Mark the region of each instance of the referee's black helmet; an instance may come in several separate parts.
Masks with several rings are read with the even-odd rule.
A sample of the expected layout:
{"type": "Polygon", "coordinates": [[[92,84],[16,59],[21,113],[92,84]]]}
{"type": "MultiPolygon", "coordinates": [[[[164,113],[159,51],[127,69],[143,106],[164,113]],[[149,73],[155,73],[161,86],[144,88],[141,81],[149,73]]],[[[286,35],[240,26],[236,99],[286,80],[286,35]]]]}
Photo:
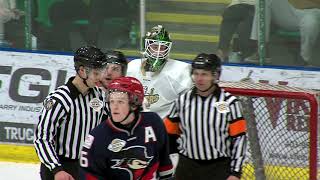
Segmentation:
{"type": "Polygon", "coordinates": [[[191,74],[192,74],[194,69],[201,69],[205,70],[210,71],[213,73],[221,73],[221,60],[217,55],[213,54],[199,53],[195,58],[192,63],[192,67],[191,74]]]}
{"type": "Polygon", "coordinates": [[[82,66],[94,69],[98,69],[103,68],[104,65],[106,65],[105,56],[105,54],[98,48],[91,46],[84,46],[86,47],[81,47],[75,52],[74,57],[74,65],[76,70],[78,70],[80,66],[82,66]]]}
{"type": "Polygon", "coordinates": [[[105,59],[107,64],[116,64],[121,66],[122,75],[125,76],[126,74],[128,63],[126,56],[122,53],[123,52],[113,50],[109,50],[105,52],[105,59]]]}

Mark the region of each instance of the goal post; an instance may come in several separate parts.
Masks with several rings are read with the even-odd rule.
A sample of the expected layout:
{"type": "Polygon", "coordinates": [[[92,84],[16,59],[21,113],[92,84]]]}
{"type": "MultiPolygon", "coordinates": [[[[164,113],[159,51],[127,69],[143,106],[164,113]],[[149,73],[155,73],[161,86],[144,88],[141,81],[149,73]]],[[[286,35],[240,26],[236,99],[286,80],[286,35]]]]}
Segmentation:
{"type": "Polygon", "coordinates": [[[272,85],[264,83],[256,83],[245,81],[243,82],[220,82],[219,85],[229,92],[238,97],[243,107],[243,112],[248,124],[248,142],[249,146],[247,156],[244,165],[242,179],[246,179],[250,180],[255,179],[308,179],[317,180],[317,163],[318,136],[317,132],[319,113],[319,92],[301,88],[290,87],[282,85],[272,85]]]}

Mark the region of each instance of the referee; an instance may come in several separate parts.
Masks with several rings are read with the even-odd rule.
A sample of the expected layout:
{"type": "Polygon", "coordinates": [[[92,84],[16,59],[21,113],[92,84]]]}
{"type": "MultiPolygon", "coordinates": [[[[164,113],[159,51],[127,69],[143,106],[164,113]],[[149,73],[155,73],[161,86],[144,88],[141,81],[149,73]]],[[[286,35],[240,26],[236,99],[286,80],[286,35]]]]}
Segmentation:
{"type": "Polygon", "coordinates": [[[242,115],[240,103],[237,98],[218,86],[217,82],[221,72],[221,60],[214,54],[209,54],[201,53],[196,57],[192,63],[191,77],[195,85],[191,90],[179,96],[179,97],[172,106],[170,113],[165,120],[166,127],[170,137],[178,137],[178,146],[176,142],[171,143],[171,148],[172,152],[177,148],[180,155],[180,160],[176,172],[176,176],[177,180],[206,180],[210,179],[219,180],[239,180],[241,175],[241,168],[246,152],[246,123],[242,115]]]}
{"type": "Polygon", "coordinates": [[[43,106],[35,132],[35,138],[34,143],[37,154],[41,162],[40,173],[42,180],[71,180],[78,179],[78,161],[83,142],[88,133],[101,122],[104,100],[102,96],[102,90],[95,87],[100,80],[106,62],[104,54],[97,48],[88,46],[79,48],[74,55],[74,65],[77,73],[75,77],[71,77],[65,85],[61,86],[56,90],[50,93],[43,102],[43,106]]]}

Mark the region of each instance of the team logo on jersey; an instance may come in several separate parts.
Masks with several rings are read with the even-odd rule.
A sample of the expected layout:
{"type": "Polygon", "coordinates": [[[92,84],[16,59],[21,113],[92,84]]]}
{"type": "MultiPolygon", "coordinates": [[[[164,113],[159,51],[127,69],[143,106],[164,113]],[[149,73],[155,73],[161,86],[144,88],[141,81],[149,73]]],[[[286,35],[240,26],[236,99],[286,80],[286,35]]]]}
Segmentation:
{"type": "Polygon", "coordinates": [[[217,109],[219,113],[226,113],[230,112],[230,109],[228,103],[224,101],[220,102],[216,102],[214,105],[217,109]]]}
{"type": "Polygon", "coordinates": [[[50,110],[53,106],[55,104],[55,100],[50,97],[48,99],[47,97],[44,101],[43,105],[46,110],[50,110]]]}
{"type": "Polygon", "coordinates": [[[89,106],[94,109],[94,110],[98,112],[99,111],[100,111],[103,106],[103,102],[99,99],[98,98],[94,98],[89,102],[89,106]]]}
{"type": "Polygon", "coordinates": [[[117,152],[121,151],[124,146],[126,145],[126,141],[119,139],[113,139],[109,145],[108,144],[108,149],[113,152],[117,152]]]}
{"type": "Polygon", "coordinates": [[[148,106],[145,108],[149,108],[151,104],[153,104],[159,101],[159,94],[155,94],[155,88],[151,88],[149,93],[148,91],[148,87],[145,86],[144,88],[145,94],[145,98],[147,101],[149,106],[148,106]]]}
{"type": "Polygon", "coordinates": [[[131,180],[140,179],[145,175],[144,173],[145,169],[149,166],[150,163],[153,158],[153,156],[148,156],[146,147],[142,146],[132,146],[124,149],[119,152],[115,153],[113,157],[114,157],[111,161],[115,162],[115,164],[110,168],[116,169],[120,169],[124,170],[128,172],[131,180]]]}
{"type": "Polygon", "coordinates": [[[150,105],[147,99],[145,98],[147,97],[144,97],[142,105],[144,111],[149,111],[150,109],[150,105]]]}
{"type": "Polygon", "coordinates": [[[94,136],[93,136],[89,134],[85,139],[85,141],[83,146],[88,149],[90,149],[92,145],[94,140],[94,136]]]}

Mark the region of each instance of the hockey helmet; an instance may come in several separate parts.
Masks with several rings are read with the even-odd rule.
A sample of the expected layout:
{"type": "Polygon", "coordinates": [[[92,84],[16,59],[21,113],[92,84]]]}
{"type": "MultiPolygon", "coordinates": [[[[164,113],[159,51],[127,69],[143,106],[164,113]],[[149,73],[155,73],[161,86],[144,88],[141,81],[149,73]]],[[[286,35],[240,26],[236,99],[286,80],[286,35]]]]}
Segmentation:
{"type": "Polygon", "coordinates": [[[122,75],[125,76],[126,74],[128,62],[125,56],[122,52],[113,50],[108,50],[105,54],[106,63],[109,64],[116,64],[121,66],[122,75]]]}
{"type": "Polygon", "coordinates": [[[81,47],[75,52],[74,57],[74,65],[76,70],[78,70],[80,66],[82,66],[87,67],[93,69],[99,69],[103,68],[104,65],[106,65],[105,58],[105,56],[103,52],[101,52],[101,50],[95,47],[91,46],[84,46],[86,47],[81,47]]]}
{"type": "Polygon", "coordinates": [[[141,106],[143,102],[144,96],[144,90],[142,85],[140,81],[137,79],[133,77],[120,77],[116,79],[109,83],[108,88],[108,100],[109,102],[110,93],[115,92],[123,92],[128,94],[129,98],[129,102],[133,105],[137,106],[141,106]]]}
{"type": "Polygon", "coordinates": [[[214,74],[215,73],[221,73],[221,61],[219,57],[217,55],[213,54],[199,53],[193,61],[192,63],[192,67],[191,74],[192,74],[194,69],[201,69],[205,70],[210,71],[214,74]]]}

